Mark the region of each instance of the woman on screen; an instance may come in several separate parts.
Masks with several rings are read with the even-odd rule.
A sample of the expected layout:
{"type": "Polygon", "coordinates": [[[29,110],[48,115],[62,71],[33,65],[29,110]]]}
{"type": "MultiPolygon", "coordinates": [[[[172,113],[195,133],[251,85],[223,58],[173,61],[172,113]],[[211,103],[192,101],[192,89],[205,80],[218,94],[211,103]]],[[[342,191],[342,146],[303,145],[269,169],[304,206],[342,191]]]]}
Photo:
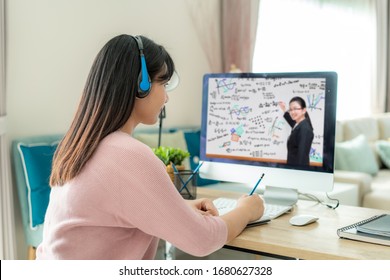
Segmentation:
{"type": "Polygon", "coordinates": [[[306,103],[302,97],[296,96],[291,99],[289,103],[289,109],[290,110],[286,111],[286,106],[284,102],[279,102],[279,105],[284,113],[284,117],[290,126],[291,126],[292,130],[287,142],[287,164],[296,165],[310,165],[310,158],[309,156],[312,143],[314,137],[313,128],[311,121],[306,108],[306,103]]]}
{"type": "Polygon", "coordinates": [[[249,222],[262,216],[264,208],[263,201],[258,195],[242,196],[238,201],[238,205],[232,212],[218,217],[218,211],[209,199],[184,200],[175,187],[166,171],[165,165],[157,158],[149,147],[132,137],[132,133],[138,124],[155,124],[161,111],[168,100],[167,90],[172,89],[175,72],[174,64],[170,56],[164,48],[143,36],[120,35],[110,40],[98,54],[89,73],[77,112],[69,129],[60,143],[54,157],[50,181],[51,189],[50,200],[45,219],[43,240],[37,249],[37,259],[155,259],[159,239],[163,239],[191,255],[202,256],[212,253],[237,236],[249,222]]]}

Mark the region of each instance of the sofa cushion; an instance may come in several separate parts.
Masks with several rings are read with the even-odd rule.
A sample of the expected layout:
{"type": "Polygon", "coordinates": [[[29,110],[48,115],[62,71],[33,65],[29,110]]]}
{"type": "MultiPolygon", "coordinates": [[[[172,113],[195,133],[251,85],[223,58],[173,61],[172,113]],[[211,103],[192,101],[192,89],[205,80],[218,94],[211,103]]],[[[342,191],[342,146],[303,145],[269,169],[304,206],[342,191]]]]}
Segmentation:
{"type": "Polygon", "coordinates": [[[390,192],[387,190],[384,191],[380,190],[378,191],[374,191],[367,194],[363,199],[363,207],[379,209],[382,209],[388,211],[389,209],[390,196],[390,192]]]}
{"type": "Polygon", "coordinates": [[[366,194],[363,199],[363,207],[373,208],[380,209],[389,210],[390,194],[390,183],[389,185],[390,177],[390,169],[381,169],[375,177],[374,176],[371,185],[372,191],[366,194]]]}
{"type": "Polygon", "coordinates": [[[22,163],[27,189],[27,195],[29,212],[30,218],[29,216],[30,227],[33,229],[44,222],[45,213],[48,206],[50,193],[49,178],[50,177],[52,160],[55,150],[59,142],[55,142],[49,144],[45,143],[39,144],[28,144],[19,143],[17,147],[19,151],[22,163]]]}
{"type": "Polygon", "coordinates": [[[336,129],[335,134],[336,132],[335,140],[336,142],[340,142],[344,141],[344,137],[343,126],[341,121],[336,121],[336,129]]]}
{"type": "Polygon", "coordinates": [[[340,143],[336,143],[335,150],[335,169],[351,171],[364,172],[369,174],[374,175],[379,171],[379,167],[377,162],[373,151],[364,135],[359,135],[351,140],[342,142],[340,143]]]}
{"type": "Polygon", "coordinates": [[[385,166],[385,167],[390,168],[390,142],[385,140],[379,140],[375,142],[376,146],[376,150],[382,162],[385,166]]]}
{"type": "Polygon", "coordinates": [[[390,113],[384,113],[377,116],[378,126],[380,135],[380,139],[387,140],[390,138],[390,113]]]}
{"type": "MultiPolygon", "coordinates": [[[[334,175],[334,181],[337,182],[346,183],[350,183],[358,185],[358,191],[359,205],[361,205],[364,196],[371,191],[371,185],[374,177],[369,174],[362,172],[347,171],[341,170],[335,170],[334,175]]],[[[380,170],[378,173],[381,172],[380,170]]]]}
{"type": "Polygon", "coordinates": [[[367,141],[371,142],[379,139],[379,130],[377,120],[374,118],[368,117],[366,118],[361,118],[345,121],[343,121],[343,125],[344,141],[351,140],[362,134],[366,137],[367,141]]]}

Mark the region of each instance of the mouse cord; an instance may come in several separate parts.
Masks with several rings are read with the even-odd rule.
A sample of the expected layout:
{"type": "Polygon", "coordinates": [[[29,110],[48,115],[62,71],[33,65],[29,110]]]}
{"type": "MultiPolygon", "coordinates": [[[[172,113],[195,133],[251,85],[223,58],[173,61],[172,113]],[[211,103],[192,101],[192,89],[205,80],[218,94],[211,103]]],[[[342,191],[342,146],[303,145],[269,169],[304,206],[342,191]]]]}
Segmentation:
{"type": "Polygon", "coordinates": [[[339,206],[339,200],[334,198],[329,197],[328,193],[326,193],[327,198],[330,200],[335,201],[336,204],[334,205],[329,204],[322,201],[317,197],[315,195],[307,193],[302,193],[298,192],[298,194],[305,197],[309,199],[317,202],[323,205],[326,205],[328,208],[335,209],[339,206]]]}

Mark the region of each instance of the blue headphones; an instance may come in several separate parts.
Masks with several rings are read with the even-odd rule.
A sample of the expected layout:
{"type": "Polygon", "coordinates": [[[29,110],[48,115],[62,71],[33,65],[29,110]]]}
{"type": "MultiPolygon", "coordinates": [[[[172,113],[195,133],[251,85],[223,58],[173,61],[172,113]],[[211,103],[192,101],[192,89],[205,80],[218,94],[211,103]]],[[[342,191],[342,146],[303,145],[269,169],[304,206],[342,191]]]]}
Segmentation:
{"type": "Polygon", "coordinates": [[[144,98],[150,93],[151,89],[151,80],[147,69],[145,57],[143,51],[144,48],[143,45],[141,37],[137,36],[132,36],[135,40],[137,44],[139,52],[141,64],[141,69],[138,78],[138,90],[136,94],[137,98],[144,98]]]}

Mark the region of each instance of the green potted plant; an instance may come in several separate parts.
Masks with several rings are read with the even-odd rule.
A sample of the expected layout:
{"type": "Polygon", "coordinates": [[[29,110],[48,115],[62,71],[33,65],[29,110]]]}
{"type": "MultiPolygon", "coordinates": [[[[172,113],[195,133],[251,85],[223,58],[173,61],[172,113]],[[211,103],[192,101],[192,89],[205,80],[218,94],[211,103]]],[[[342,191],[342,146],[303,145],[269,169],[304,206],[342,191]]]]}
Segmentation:
{"type": "Polygon", "coordinates": [[[152,149],[155,155],[166,165],[168,174],[169,174],[173,182],[174,178],[174,170],[171,163],[173,163],[175,166],[177,170],[184,170],[185,166],[183,165],[183,161],[190,156],[190,153],[179,148],[160,146],[160,147],[152,149]]]}

